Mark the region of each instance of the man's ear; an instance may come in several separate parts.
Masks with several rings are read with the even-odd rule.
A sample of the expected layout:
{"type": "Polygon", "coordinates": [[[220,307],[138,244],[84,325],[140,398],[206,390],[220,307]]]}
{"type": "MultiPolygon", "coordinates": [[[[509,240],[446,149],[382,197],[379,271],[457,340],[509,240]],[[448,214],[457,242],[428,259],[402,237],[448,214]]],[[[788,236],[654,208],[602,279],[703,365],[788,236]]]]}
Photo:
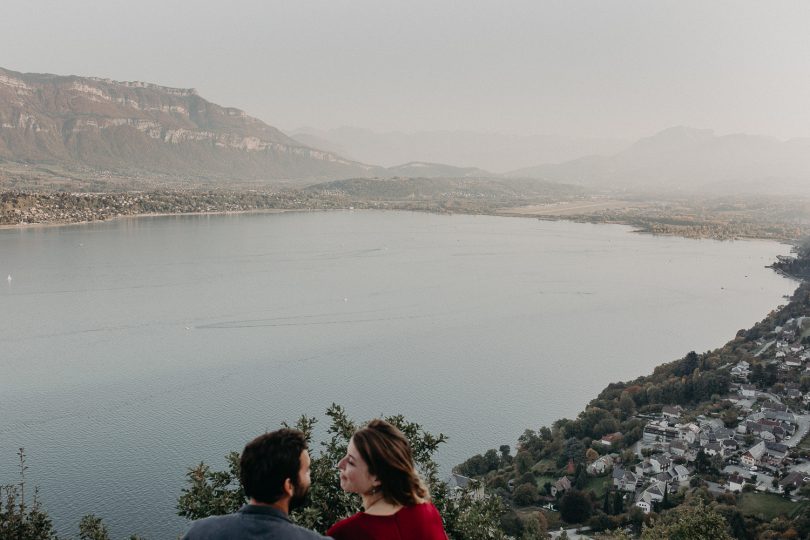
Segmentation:
{"type": "Polygon", "coordinates": [[[288,497],[292,497],[294,493],[294,486],[290,478],[286,478],[284,482],[283,488],[285,493],[288,497]]]}

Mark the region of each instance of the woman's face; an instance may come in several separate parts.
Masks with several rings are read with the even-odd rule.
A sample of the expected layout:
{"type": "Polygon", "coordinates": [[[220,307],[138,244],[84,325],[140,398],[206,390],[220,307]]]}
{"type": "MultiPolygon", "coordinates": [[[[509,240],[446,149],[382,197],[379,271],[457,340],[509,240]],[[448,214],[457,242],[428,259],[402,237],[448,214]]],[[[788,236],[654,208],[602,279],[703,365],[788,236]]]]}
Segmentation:
{"type": "Polygon", "coordinates": [[[340,473],[340,485],[343,490],[347,492],[361,494],[367,494],[374,488],[381,485],[376,476],[369,473],[368,466],[361,458],[356,448],[352,439],[349,443],[346,455],[339,461],[338,466],[340,473]]]}

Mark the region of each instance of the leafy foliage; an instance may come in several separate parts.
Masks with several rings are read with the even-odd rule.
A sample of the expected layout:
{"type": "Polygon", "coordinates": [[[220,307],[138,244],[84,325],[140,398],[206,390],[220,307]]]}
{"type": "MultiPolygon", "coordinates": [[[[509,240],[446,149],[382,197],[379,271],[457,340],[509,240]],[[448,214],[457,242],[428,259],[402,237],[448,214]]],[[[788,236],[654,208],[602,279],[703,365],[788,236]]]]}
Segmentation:
{"type": "MultiPolygon", "coordinates": [[[[506,536],[500,526],[500,517],[506,510],[498,497],[475,498],[471,493],[463,492],[451,497],[445,484],[439,480],[438,467],[433,458],[440,445],[446,441],[446,436],[427,433],[419,424],[407,421],[402,415],[384,418],[400,429],[409,441],[417,468],[430,490],[433,501],[443,518],[446,530],[453,540],[505,540],[506,536]]],[[[302,526],[324,532],[337,521],[355,513],[361,509],[361,501],[358,496],[341,491],[339,483],[338,461],[345,455],[349,440],[359,426],[347,416],[342,406],[332,404],[325,413],[330,421],[326,439],[320,443],[320,452],[316,453],[312,447],[310,504],[292,513],[291,518],[302,526]]],[[[229,467],[227,471],[212,471],[208,465],[201,463],[187,472],[187,484],[178,501],[178,514],[191,519],[198,519],[211,515],[219,515],[236,511],[246,500],[238,479],[239,454],[233,452],[227,456],[229,467]]],[[[292,426],[304,432],[310,442],[317,418],[303,416],[292,426]]]]}
{"type": "Polygon", "coordinates": [[[452,540],[504,540],[508,538],[501,527],[500,519],[506,510],[499,497],[487,497],[479,500],[466,491],[456,498],[447,498],[446,487],[442,485],[433,492],[433,501],[443,518],[445,529],[452,540]]]}
{"type": "Polygon", "coordinates": [[[514,490],[513,499],[517,505],[526,506],[536,503],[538,496],[538,491],[536,485],[533,483],[523,483],[514,490]]]}
{"type": "Polygon", "coordinates": [[[24,449],[20,448],[17,453],[19,459],[20,483],[0,487],[0,540],[55,540],[56,536],[50,519],[42,508],[38,497],[38,493],[35,489],[30,506],[25,498],[25,489],[26,485],[25,474],[27,468],[24,449]]]}
{"type": "Polygon", "coordinates": [[[706,506],[698,498],[696,504],[683,506],[665,515],[663,519],[650,526],[644,526],[641,536],[642,540],[658,540],[662,538],[673,540],[732,540],[724,517],[712,508],[706,506]]]}
{"type": "Polygon", "coordinates": [[[569,523],[581,523],[587,521],[592,512],[592,503],[585,492],[572,489],[566,492],[560,501],[560,513],[562,518],[569,523]]]}
{"type": "Polygon", "coordinates": [[[110,538],[106,527],[103,523],[101,519],[96,516],[91,514],[92,515],[87,515],[82,518],[79,525],[80,540],[110,540],[110,538]]]}
{"type": "Polygon", "coordinates": [[[228,471],[212,471],[208,465],[201,463],[194,467],[189,469],[186,475],[188,486],[182,489],[181,495],[178,501],[178,514],[193,520],[213,515],[222,515],[235,511],[245,502],[245,496],[239,481],[239,453],[233,452],[226,457],[228,465],[228,471]]]}
{"type": "MultiPolygon", "coordinates": [[[[28,469],[24,449],[20,448],[17,453],[19,460],[20,480],[19,484],[0,486],[0,540],[58,540],[50,519],[38,500],[38,490],[35,489],[30,506],[27,504],[25,493],[26,482],[25,473],[28,469]]],[[[101,518],[91,514],[83,517],[79,524],[79,540],[110,540],[108,531],[101,518]]],[[[128,540],[144,540],[136,535],[131,535],[128,540]]]]}
{"type": "Polygon", "coordinates": [[[509,454],[509,445],[501,445],[501,455],[498,455],[494,449],[490,449],[483,454],[478,454],[473,456],[453,469],[460,475],[471,476],[480,476],[497,469],[501,466],[510,464],[513,458],[509,454]]]}

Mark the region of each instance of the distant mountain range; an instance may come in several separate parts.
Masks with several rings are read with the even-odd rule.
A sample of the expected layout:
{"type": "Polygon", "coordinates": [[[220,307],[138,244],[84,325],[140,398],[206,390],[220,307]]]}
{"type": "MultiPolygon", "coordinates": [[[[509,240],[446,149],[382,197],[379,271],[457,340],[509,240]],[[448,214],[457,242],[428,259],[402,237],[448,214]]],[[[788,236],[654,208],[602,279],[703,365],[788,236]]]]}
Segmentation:
{"type": "Polygon", "coordinates": [[[0,68],[0,160],[104,170],[141,175],[153,173],[216,180],[317,180],[378,175],[380,168],[359,163],[330,152],[309,147],[238,109],[216,105],[200,97],[195,90],[172,88],[141,82],[119,82],[97,78],[18,73],[0,68]]]}
{"type": "Polygon", "coordinates": [[[810,194],[810,139],[783,140],[753,135],[716,135],[712,131],[677,126],[631,144],[609,139],[562,139],[549,136],[517,137],[463,132],[377,133],[353,127],[323,132],[311,129],[295,130],[291,137],[238,109],[216,105],[200,97],[195,90],[173,88],[140,82],[118,82],[99,78],[18,73],[0,68],[0,187],[34,176],[33,170],[61,176],[60,189],[70,189],[89,174],[95,177],[87,189],[103,188],[105,174],[118,175],[124,188],[138,188],[139,179],[152,178],[157,186],[164,182],[225,186],[238,183],[306,185],[352,178],[421,178],[536,179],[597,189],[651,192],[754,192],[810,194]],[[481,163],[517,163],[531,159],[540,164],[499,175],[479,168],[481,163]],[[395,165],[387,168],[363,162],[395,165]],[[587,149],[603,155],[584,155],[587,149]],[[453,166],[447,162],[478,166],[453,166]]]}
{"type": "Polygon", "coordinates": [[[385,176],[390,177],[431,178],[468,178],[472,177],[485,178],[492,178],[499,175],[473,167],[458,167],[436,163],[414,162],[410,162],[405,164],[386,168],[385,176]]]}
{"type": "MultiPolygon", "coordinates": [[[[711,130],[686,127],[673,127],[630,144],[607,140],[569,140],[569,147],[561,146],[563,138],[514,138],[524,144],[531,144],[535,150],[523,149],[524,157],[541,154],[558,156],[584,150],[589,144],[597,146],[604,152],[612,146],[613,150],[602,155],[580,155],[574,159],[550,160],[543,164],[518,169],[499,175],[473,168],[452,170],[446,166],[425,167],[425,177],[459,177],[464,176],[520,178],[536,179],[582,186],[592,189],[621,190],[633,192],[736,193],[810,194],[810,139],[793,139],[785,141],[770,137],[743,134],[717,135],[711,130]]],[[[343,128],[327,131],[308,129],[293,131],[292,136],[333,149],[339,148],[353,157],[377,155],[382,159],[386,154],[409,151],[413,155],[447,156],[467,144],[469,149],[483,145],[487,140],[505,142],[494,135],[472,134],[464,132],[428,132],[408,135],[399,133],[379,134],[356,128],[343,128]]],[[[399,176],[419,176],[419,166],[390,168],[388,174],[395,170],[399,176]]],[[[467,162],[474,162],[472,155],[467,162]]]]}
{"type": "Polygon", "coordinates": [[[286,131],[287,134],[307,145],[337,153],[351,159],[390,167],[416,160],[432,163],[448,163],[465,167],[474,167],[497,172],[502,172],[543,163],[556,163],[590,155],[612,155],[628,147],[633,141],[617,138],[566,137],[554,135],[519,135],[462,131],[422,131],[414,133],[390,132],[381,133],[355,127],[343,127],[327,130],[306,127],[286,131]]]}
{"type": "Polygon", "coordinates": [[[739,192],[810,195],[810,139],[794,139],[783,141],[768,137],[739,134],[718,136],[711,130],[675,127],[638,141],[625,150],[608,157],[600,156],[585,157],[557,164],[548,164],[512,171],[505,176],[512,177],[534,178],[580,185],[593,188],[624,189],[632,191],[666,191],[735,193],[739,192]]]}

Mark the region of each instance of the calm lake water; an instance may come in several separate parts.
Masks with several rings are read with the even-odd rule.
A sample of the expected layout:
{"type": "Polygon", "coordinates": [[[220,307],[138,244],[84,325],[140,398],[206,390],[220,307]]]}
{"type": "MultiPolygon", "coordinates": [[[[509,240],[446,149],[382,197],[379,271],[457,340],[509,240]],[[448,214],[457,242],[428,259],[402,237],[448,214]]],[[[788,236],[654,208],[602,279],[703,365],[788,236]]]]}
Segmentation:
{"type": "Polygon", "coordinates": [[[203,460],[220,468],[228,451],[238,450],[253,436],[305,414],[320,417],[331,402],[341,403],[356,420],[397,412],[451,438],[437,456],[445,471],[473,454],[516,440],[526,427],[537,428],[563,416],[572,417],[609,382],[634,378],[693,349],[703,351],[719,346],[777,306],[797,285],[764,267],[789,247],[762,241],[720,242],[634,234],[626,227],[479,216],[443,216],[417,213],[330,212],[143,218],[77,226],[0,231],[0,484],[16,481],[15,450],[26,447],[29,483],[40,486],[41,496],[62,535],[76,534],[79,517],[92,512],[104,518],[116,539],[135,532],[153,540],[175,537],[187,524],[173,513],[187,468],[203,460]]]}

